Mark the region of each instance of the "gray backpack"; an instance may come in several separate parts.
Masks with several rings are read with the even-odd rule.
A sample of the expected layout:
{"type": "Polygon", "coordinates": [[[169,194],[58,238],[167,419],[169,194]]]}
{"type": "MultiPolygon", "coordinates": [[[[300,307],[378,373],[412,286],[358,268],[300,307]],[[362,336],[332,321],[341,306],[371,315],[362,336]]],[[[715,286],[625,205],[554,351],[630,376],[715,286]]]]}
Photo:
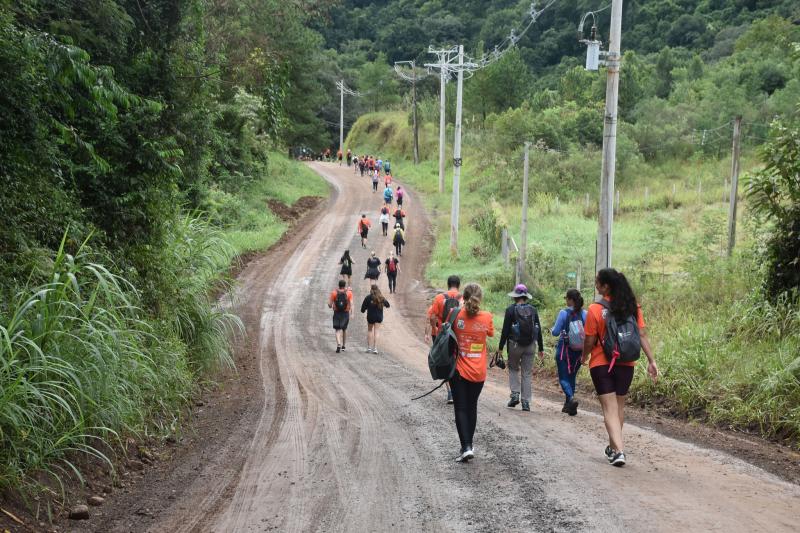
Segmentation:
{"type": "Polygon", "coordinates": [[[456,307],[452,309],[446,321],[443,322],[439,331],[433,342],[429,352],[428,362],[431,375],[434,380],[448,380],[452,378],[455,373],[456,365],[457,340],[453,328],[460,309],[456,307]]]}
{"type": "Polygon", "coordinates": [[[606,325],[606,332],[602,344],[604,353],[610,362],[609,372],[616,362],[632,362],[638,360],[641,354],[641,340],[636,315],[629,316],[619,322],[611,312],[609,301],[604,299],[599,302],[607,311],[605,319],[606,325]]]}

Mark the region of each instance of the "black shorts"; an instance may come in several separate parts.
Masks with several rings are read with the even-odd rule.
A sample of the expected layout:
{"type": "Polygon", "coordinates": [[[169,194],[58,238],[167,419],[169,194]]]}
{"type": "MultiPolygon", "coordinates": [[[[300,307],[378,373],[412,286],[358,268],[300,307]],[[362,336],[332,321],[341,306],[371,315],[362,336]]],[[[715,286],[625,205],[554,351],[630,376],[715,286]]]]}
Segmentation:
{"type": "Polygon", "coordinates": [[[627,396],[632,381],[635,367],[631,366],[615,365],[612,371],[609,373],[609,365],[602,365],[590,369],[590,374],[597,394],[600,395],[614,393],[618,396],[627,396]]]}
{"type": "Polygon", "coordinates": [[[340,271],[340,275],[343,275],[352,276],[352,268],[350,267],[342,267],[340,271]]]}
{"type": "Polygon", "coordinates": [[[343,312],[335,311],[333,315],[333,328],[336,330],[347,330],[349,322],[349,312],[343,312]]]}
{"type": "Polygon", "coordinates": [[[366,230],[362,230],[360,234],[362,239],[366,239],[368,236],[368,230],[364,229],[366,230]]]}

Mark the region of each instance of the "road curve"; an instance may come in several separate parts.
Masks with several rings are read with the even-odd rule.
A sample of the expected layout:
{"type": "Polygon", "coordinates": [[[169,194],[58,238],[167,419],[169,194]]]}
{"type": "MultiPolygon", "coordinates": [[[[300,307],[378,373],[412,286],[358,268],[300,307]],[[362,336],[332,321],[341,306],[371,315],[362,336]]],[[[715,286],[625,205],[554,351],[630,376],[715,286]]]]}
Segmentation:
{"type": "Polygon", "coordinates": [[[453,462],[459,448],[451,410],[437,393],[415,403],[408,400],[433,384],[427,372],[420,327],[428,293],[421,279],[431,240],[421,202],[412,193],[408,207],[408,248],[401,262],[397,296],[392,294],[379,341],[380,355],[364,354],[366,323],[358,312],[351,321],[346,353],[336,354],[326,297],[337,281],[339,255],[348,247],[355,260],[353,285],[357,307],[368,290],[363,278],[368,250],[375,249],[382,260],[392,246],[375,226],[381,201],[366,180],[335,164],[315,163],[311,166],[331,184],[334,194],[309,226],[295,228],[279,257],[251,264],[241,275],[241,295],[233,309],[244,308],[249,341],[258,355],[262,396],[255,413],[242,419],[253,425],[225,449],[236,466],[225,470],[223,461],[213,461],[176,497],[170,507],[150,524],[150,531],[605,531],[796,531],[800,510],[800,488],[727,455],[670,439],[644,427],[626,426],[628,467],[610,468],[602,454],[604,433],[599,416],[584,412],[573,418],[562,415],[558,404],[536,397],[531,414],[504,408],[507,394],[500,371],[493,370],[480,401],[475,461],[466,466],[453,462]],[[362,211],[374,221],[367,250],[361,250],[354,228],[362,211]]]}

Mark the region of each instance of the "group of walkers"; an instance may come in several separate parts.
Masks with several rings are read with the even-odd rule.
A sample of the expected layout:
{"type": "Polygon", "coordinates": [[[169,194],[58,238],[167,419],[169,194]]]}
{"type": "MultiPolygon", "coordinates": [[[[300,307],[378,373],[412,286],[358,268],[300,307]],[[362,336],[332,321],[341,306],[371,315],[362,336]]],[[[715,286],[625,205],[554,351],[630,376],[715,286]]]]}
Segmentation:
{"type": "MultiPolygon", "coordinates": [[[[383,237],[391,237],[394,251],[390,251],[388,257],[382,261],[372,249],[367,259],[364,277],[367,281],[369,292],[362,302],[361,312],[366,314],[368,328],[366,353],[378,354],[377,341],[379,328],[383,321],[383,310],[390,305],[377,284],[381,274],[385,271],[390,295],[396,293],[398,275],[401,271],[399,258],[406,242],[406,213],[402,205],[407,196],[400,184],[392,189],[391,163],[367,155],[360,157],[352,155],[348,148],[347,153],[347,165],[353,164],[355,174],[368,172],[375,192],[382,171],[385,187],[379,212],[379,218],[383,237]]],[[[354,262],[349,249],[344,252],[339,261],[340,269],[339,287],[331,293],[328,304],[334,311],[333,326],[336,333],[337,353],[346,350],[346,332],[353,306],[344,302],[352,302],[352,279],[354,262]]],[[[361,248],[367,250],[372,223],[366,213],[362,213],[357,223],[356,232],[360,239],[361,248]]]]}
{"type": "MultiPolygon", "coordinates": [[[[550,333],[559,339],[554,350],[559,383],[566,398],[562,411],[572,416],[577,415],[576,378],[581,367],[588,363],[590,375],[599,400],[609,441],[604,451],[605,458],[614,466],[623,466],[626,462],[622,432],[624,421],[624,406],[640,351],[644,352],[648,362],[647,371],[652,380],[657,380],[658,370],[647,336],[640,306],[624,274],[609,268],[598,272],[594,286],[601,299],[584,310],[584,298],[576,288],[565,293],[565,307],[560,310],[550,333]]],[[[476,425],[478,400],[490,366],[505,367],[501,351],[507,349],[510,397],[506,407],[513,408],[520,404],[523,411],[531,410],[533,368],[536,357],[543,362],[544,351],[541,321],[526,285],[519,284],[507,295],[514,301],[505,310],[499,344],[490,364],[488,338],[495,335],[492,313],[481,309],[483,294],[481,287],[474,283],[468,284],[460,295],[460,277],[453,275],[447,279],[448,290],[436,296],[428,310],[424,339],[430,344],[438,334],[454,333],[455,372],[447,382],[447,403],[454,404],[455,421],[461,447],[457,462],[467,462],[475,456],[473,441],[476,425]],[[442,331],[445,323],[452,325],[442,331]]]]}
{"type": "MultiPolygon", "coordinates": [[[[493,353],[490,364],[488,338],[495,335],[492,313],[482,309],[483,289],[476,283],[468,283],[461,292],[460,276],[453,275],[448,278],[446,291],[436,295],[427,311],[424,340],[430,344],[439,335],[451,335],[454,371],[446,383],[447,403],[452,404],[461,448],[457,460],[465,463],[475,457],[473,441],[477,420],[478,401],[490,366],[505,368],[504,349],[507,353],[510,396],[506,407],[531,411],[533,367],[544,362],[543,324],[526,286],[519,283],[508,294],[512,301],[505,310],[497,351],[493,353]]],[[[576,382],[580,369],[587,365],[601,408],[609,441],[603,454],[610,464],[621,467],[626,462],[622,430],[624,423],[624,406],[641,350],[648,360],[647,373],[655,381],[659,372],[646,334],[645,323],[635,295],[624,274],[608,267],[596,273],[595,288],[600,299],[586,307],[582,293],[576,289],[566,291],[564,303],[549,331],[557,340],[554,356],[560,385],[565,397],[562,412],[570,416],[577,415],[576,382]]],[[[390,295],[395,294],[405,236],[404,192],[400,186],[393,190],[389,163],[369,156],[349,158],[361,175],[368,172],[376,192],[378,176],[383,171],[385,187],[379,217],[383,237],[391,236],[395,250],[383,261],[371,250],[366,261],[365,279],[370,287],[359,308],[367,319],[367,353],[377,354],[378,335],[385,309],[391,307],[378,285],[380,274],[386,271],[390,295]],[[390,235],[389,228],[392,217],[395,221],[390,235]]],[[[338,353],[346,350],[346,332],[353,309],[352,275],[354,261],[346,249],[339,262],[341,277],[327,304],[332,310],[338,353]]],[[[371,223],[366,213],[362,213],[357,225],[362,248],[366,250],[371,223]]]]}

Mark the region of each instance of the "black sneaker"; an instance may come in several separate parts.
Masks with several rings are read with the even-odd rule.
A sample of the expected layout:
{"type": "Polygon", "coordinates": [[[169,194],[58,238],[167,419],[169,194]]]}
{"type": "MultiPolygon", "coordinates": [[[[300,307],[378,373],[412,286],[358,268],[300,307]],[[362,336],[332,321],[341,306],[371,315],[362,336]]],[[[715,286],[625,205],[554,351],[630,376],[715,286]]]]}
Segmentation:
{"type": "Polygon", "coordinates": [[[474,458],[474,453],[472,447],[466,447],[457,460],[457,462],[466,463],[470,460],[474,458]]]}
{"type": "Polygon", "coordinates": [[[341,350],[341,346],[337,345],[336,352],[336,353],[340,353],[341,350]]]}
{"type": "Polygon", "coordinates": [[[569,400],[565,400],[565,402],[562,408],[561,412],[564,413],[568,413],[569,411],[569,400]]]}
{"type": "Polygon", "coordinates": [[[605,456],[608,461],[611,462],[615,454],[614,450],[612,449],[610,445],[605,448],[604,453],[605,456]]]}
{"type": "Polygon", "coordinates": [[[520,403],[522,403],[522,408],[521,406],[522,411],[530,411],[530,403],[527,401],[524,400],[520,403]]]}
{"type": "Polygon", "coordinates": [[[624,452],[621,452],[621,451],[614,454],[613,458],[610,459],[610,461],[611,465],[619,467],[624,466],[626,463],[624,452]]]}
{"type": "Polygon", "coordinates": [[[571,416],[576,416],[579,404],[579,401],[573,397],[568,404],[567,409],[567,413],[571,416]]]}
{"type": "Polygon", "coordinates": [[[341,347],[341,351],[345,351],[346,348],[345,345],[342,345],[341,347]]]}
{"type": "Polygon", "coordinates": [[[512,392],[510,396],[510,399],[508,403],[507,402],[507,407],[512,408],[516,407],[520,402],[519,393],[517,392],[512,392]]]}

